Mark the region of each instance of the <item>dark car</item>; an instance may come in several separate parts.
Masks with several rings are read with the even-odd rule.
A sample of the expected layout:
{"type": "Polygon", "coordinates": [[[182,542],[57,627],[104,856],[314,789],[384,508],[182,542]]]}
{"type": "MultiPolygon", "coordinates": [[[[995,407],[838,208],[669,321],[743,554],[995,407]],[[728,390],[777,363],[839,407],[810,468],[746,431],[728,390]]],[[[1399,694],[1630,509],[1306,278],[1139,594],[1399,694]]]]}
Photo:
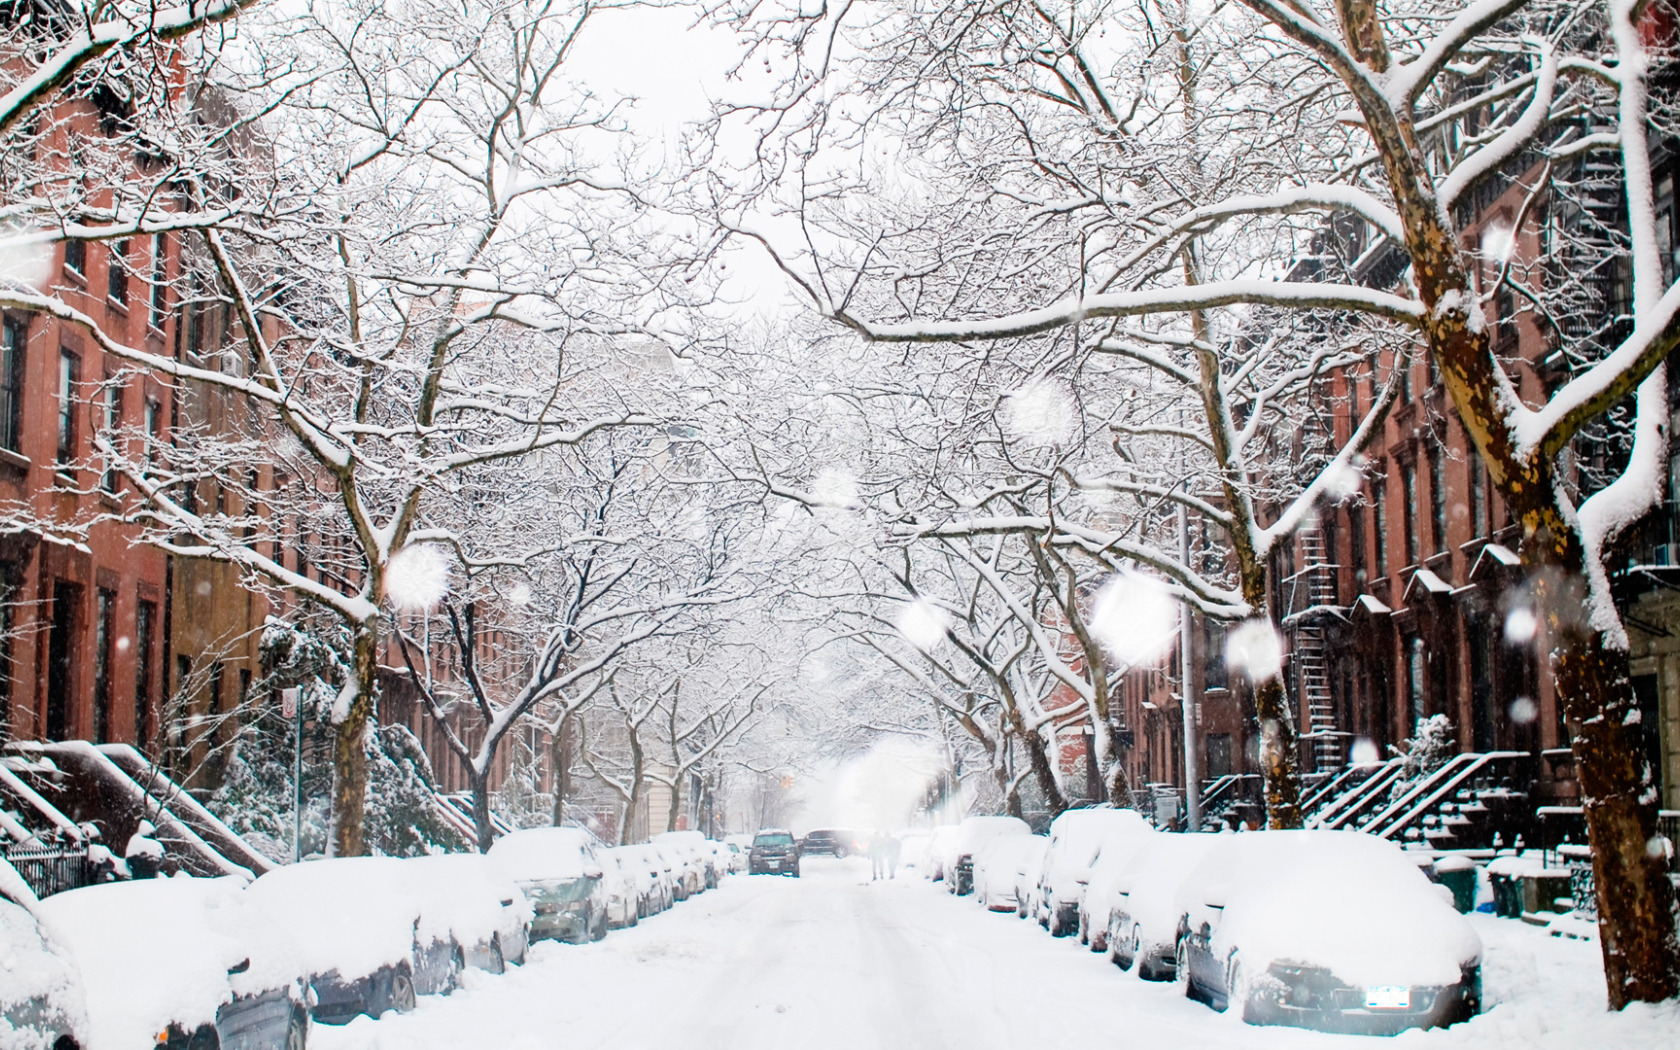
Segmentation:
{"type": "Polygon", "coordinates": [[[748,870],[750,874],[785,874],[798,877],[801,852],[801,847],[789,830],[782,829],[763,829],[756,835],[749,852],[748,870]]]}
{"type": "Polygon", "coordinates": [[[856,836],[852,831],[845,829],[817,829],[808,833],[800,843],[801,855],[814,855],[819,854],[843,858],[849,854],[859,852],[856,836]]]}

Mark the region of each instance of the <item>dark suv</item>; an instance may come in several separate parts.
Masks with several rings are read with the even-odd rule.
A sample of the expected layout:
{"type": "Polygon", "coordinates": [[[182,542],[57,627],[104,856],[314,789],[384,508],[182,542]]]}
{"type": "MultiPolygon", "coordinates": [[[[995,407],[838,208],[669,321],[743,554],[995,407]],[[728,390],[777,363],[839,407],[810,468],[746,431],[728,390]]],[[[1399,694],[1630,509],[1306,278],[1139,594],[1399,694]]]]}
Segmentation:
{"type": "Polygon", "coordinates": [[[748,865],[750,874],[773,873],[799,876],[800,847],[790,832],[784,829],[764,829],[757,833],[750,849],[748,865]]]}
{"type": "Polygon", "coordinates": [[[856,837],[849,829],[817,829],[808,833],[801,842],[801,854],[824,854],[844,859],[849,853],[859,852],[856,837]]]}

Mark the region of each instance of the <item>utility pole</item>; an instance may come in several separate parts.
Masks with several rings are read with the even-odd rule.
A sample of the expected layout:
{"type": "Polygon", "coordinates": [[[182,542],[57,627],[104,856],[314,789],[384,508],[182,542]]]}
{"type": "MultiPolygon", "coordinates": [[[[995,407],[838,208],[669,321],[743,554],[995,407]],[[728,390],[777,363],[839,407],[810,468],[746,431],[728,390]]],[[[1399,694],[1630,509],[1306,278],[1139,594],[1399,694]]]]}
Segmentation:
{"type": "MultiPolygon", "coordinates": [[[[1201,759],[1199,744],[1199,699],[1194,682],[1194,616],[1192,604],[1185,602],[1181,605],[1180,641],[1180,687],[1182,711],[1185,789],[1185,829],[1191,831],[1200,831],[1202,819],[1200,791],[1201,759]]],[[[1190,565],[1190,540],[1186,507],[1180,502],[1176,511],[1182,564],[1190,565]]]]}

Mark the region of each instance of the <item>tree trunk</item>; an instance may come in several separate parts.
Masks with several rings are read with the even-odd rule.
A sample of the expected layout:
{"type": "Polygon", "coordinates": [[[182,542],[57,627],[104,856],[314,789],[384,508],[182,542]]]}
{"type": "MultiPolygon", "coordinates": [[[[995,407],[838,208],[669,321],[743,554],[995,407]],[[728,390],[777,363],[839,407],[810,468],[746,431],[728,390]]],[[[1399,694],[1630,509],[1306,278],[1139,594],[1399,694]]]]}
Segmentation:
{"type": "Polygon", "coordinates": [[[1260,728],[1259,756],[1263,775],[1268,827],[1272,829],[1296,829],[1304,826],[1300,804],[1301,797],[1298,736],[1281,676],[1275,674],[1254,685],[1254,698],[1256,718],[1260,728]]]}
{"type": "Polygon", "coordinates": [[[1634,1001],[1660,1001],[1680,994],[1680,946],[1676,930],[1675,895],[1657,826],[1658,797],[1653,773],[1642,745],[1637,703],[1631,684],[1628,651],[1591,626],[1581,543],[1560,515],[1550,511],[1525,515],[1524,564],[1536,563],[1531,571],[1536,608],[1544,610],[1551,647],[1551,663],[1571,742],[1592,854],[1602,953],[1610,1005],[1619,1009],[1634,1001]]]}
{"type": "Polygon", "coordinates": [[[632,760],[629,781],[629,794],[626,800],[626,809],[619,836],[619,845],[627,844],[631,841],[632,829],[638,815],[642,793],[643,759],[642,749],[636,734],[632,731],[629,738],[632,760]]]}
{"type": "Polygon", "coordinates": [[[1041,735],[1035,730],[1022,732],[1021,736],[1025,744],[1033,773],[1045,798],[1047,809],[1053,819],[1067,809],[1068,803],[1057,782],[1041,735]]]}
{"type": "Polygon", "coordinates": [[[354,678],[355,694],[343,719],[335,728],[333,794],[333,831],[332,854],[341,858],[366,855],[365,813],[367,786],[367,743],[377,686],[377,656],[378,630],[374,623],[358,625],[353,639],[351,673],[354,678]]]}
{"type": "Polygon", "coordinates": [[[494,843],[495,831],[491,817],[489,784],[490,774],[488,770],[482,773],[469,769],[470,786],[473,798],[473,811],[477,842],[477,848],[480,853],[487,853],[494,843]]]}
{"type": "Polygon", "coordinates": [[[561,826],[563,821],[565,798],[569,791],[570,770],[567,759],[564,737],[568,719],[564,716],[551,736],[550,747],[550,763],[553,779],[551,825],[557,827],[561,826]]]}
{"type": "Polygon", "coordinates": [[[680,771],[672,776],[671,792],[667,816],[667,826],[665,830],[668,832],[677,830],[676,826],[680,810],[681,784],[684,775],[680,771]]]}

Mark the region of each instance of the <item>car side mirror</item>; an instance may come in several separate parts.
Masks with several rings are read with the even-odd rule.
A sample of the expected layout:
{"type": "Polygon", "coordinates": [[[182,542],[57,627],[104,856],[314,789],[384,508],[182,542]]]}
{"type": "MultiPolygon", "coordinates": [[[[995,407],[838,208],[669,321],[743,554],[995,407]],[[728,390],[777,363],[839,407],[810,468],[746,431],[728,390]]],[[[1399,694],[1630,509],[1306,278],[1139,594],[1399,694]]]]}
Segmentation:
{"type": "Polygon", "coordinates": [[[601,879],[604,875],[604,871],[599,866],[591,865],[583,868],[583,874],[585,878],[593,880],[601,879]]]}
{"type": "Polygon", "coordinates": [[[228,969],[227,972],[229,976],[245,973],[250,969],[250,959],[247,958],[228,969]]]}
{"type": "Polygon", "coordinates": [[[1093,877],[1093,870],[1089,867],[1083,867],[1075,870],[1073,874],[1075,881],[1081,885],[1088,885],[1093,877]]]}
{"type": "Polygon", "coordinates": [[[1229,888],[1226,884],[1221,883],[1212,885],[1206,888],[1203,895],[1203,903],[1209,908],[1222,909],[1226,906],[1229,888]]]}

